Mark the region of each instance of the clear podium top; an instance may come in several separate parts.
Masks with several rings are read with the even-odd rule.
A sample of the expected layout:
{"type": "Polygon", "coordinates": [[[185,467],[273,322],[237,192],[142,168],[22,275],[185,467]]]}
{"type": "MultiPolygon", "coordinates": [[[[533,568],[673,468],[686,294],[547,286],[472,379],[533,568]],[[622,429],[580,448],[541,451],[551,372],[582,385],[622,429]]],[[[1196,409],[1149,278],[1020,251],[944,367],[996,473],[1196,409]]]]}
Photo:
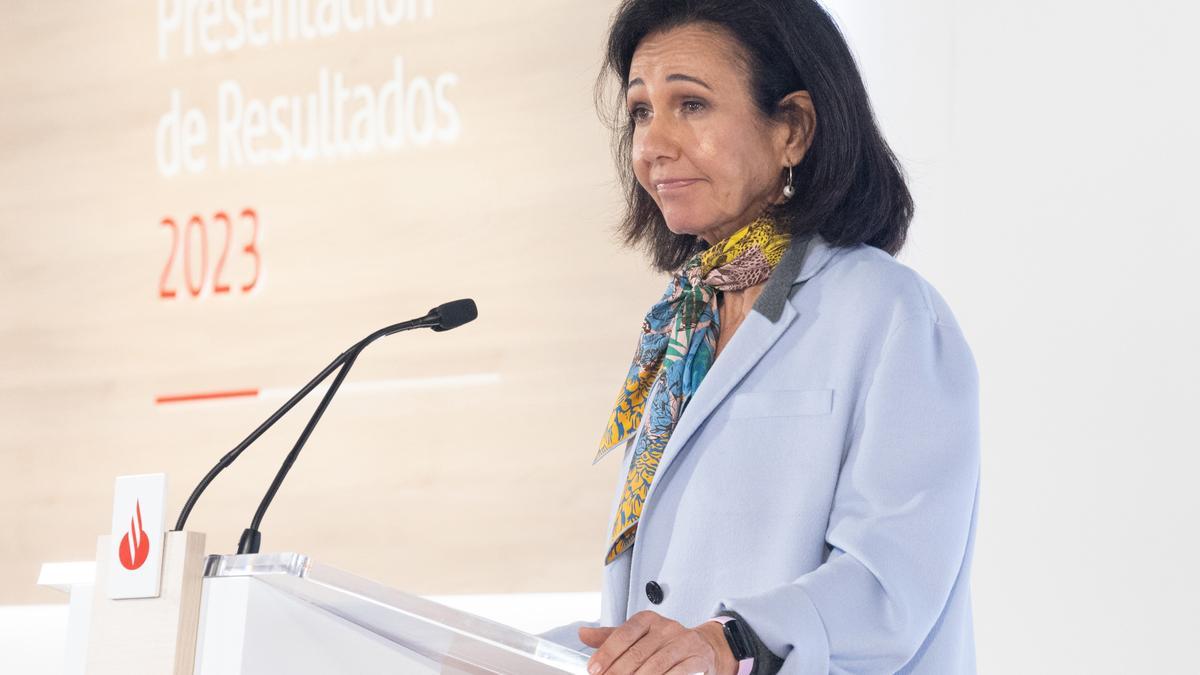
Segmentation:
{"type": "Polygon", "coordinates": [[[443,673],[519,673],[542,674],[569,673],[586,674],[587,656],[527,633],[423,598],[405,593],[331,567],[312,562],[307,556],[291,553],[271,553],[250,555],[213,555],[206,558],[205,578],[253,577],[284,591],[386,640],[443,666],[443,673]]]}

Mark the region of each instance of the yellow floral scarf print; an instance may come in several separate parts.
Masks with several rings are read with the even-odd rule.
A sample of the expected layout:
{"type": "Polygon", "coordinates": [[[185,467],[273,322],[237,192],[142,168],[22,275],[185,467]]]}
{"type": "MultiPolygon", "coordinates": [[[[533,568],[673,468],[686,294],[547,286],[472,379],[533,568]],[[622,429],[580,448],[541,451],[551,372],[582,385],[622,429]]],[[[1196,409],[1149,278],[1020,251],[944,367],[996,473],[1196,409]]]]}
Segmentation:
{"type": "Polygon", "coordinates": [[[773,220],[762,217],[709,248],[696,254],[674,275],[662,299],[651,308],[644,321],[638,347],[601,442],[596,461],[637,432],[648,409],[647,426],[636,442],[632,463],[624,485],[606,557],[606,565],[632,546],[645,498],[665,448],[681,414],[713,363],[719,330],[718,291],[738,291],[765,282],[789,246],[791,235],[779,231],[773,220]]]}

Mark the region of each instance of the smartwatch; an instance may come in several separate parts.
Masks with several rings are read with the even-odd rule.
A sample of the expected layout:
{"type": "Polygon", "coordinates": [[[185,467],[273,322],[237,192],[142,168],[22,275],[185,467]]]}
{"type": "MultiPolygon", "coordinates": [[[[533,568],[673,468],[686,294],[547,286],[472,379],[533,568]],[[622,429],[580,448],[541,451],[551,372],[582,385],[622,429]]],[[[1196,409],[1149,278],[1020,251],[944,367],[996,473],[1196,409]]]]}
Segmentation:
{"type": "Polygon", "coordinates": [[[736,675],[748,675],[752,672],[754,661],[753,657],[754,649],[744,624],[736,618],[728,616],[720,616],[709,620],[722,624],[725,638],[734,657],[740,664],[736,675]]]}

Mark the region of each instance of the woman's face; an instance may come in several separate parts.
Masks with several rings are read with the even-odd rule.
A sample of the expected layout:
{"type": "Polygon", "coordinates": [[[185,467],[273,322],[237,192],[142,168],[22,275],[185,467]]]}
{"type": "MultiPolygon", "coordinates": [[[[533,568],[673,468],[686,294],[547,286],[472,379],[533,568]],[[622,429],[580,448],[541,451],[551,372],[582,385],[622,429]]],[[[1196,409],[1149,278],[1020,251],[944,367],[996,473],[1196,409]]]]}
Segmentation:
{"type": "Polygon", "coordinates": [[[788,124],[767,119],[755,105],[738,43],[723,32],[705,26],[689,25],[645,37],[633,55],[625,99],[634,129],[631,160],[637,180],[658,205],[670,230],[677,234],[693,234],[715,244],[759,216],[768,205],[779,200],[786,166],[799,162],[789,160],[795,149],[788,124]]]}

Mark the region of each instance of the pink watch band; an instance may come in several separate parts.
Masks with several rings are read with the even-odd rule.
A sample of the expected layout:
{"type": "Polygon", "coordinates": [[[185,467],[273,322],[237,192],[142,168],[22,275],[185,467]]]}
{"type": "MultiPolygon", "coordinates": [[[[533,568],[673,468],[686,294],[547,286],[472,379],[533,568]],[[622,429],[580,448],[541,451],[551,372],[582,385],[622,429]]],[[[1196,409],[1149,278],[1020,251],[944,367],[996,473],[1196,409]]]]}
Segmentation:
{"type": "MultiPolygon", "coordinates": [[[[739,667],[736,675],[750,675],[753,669],[754,663],[754,657],[749,657],[739,661],[739,667]]],[[[733,617],[725,616],[719,616],[709,620],[723,625],[734,618],[733,617]]]]}

